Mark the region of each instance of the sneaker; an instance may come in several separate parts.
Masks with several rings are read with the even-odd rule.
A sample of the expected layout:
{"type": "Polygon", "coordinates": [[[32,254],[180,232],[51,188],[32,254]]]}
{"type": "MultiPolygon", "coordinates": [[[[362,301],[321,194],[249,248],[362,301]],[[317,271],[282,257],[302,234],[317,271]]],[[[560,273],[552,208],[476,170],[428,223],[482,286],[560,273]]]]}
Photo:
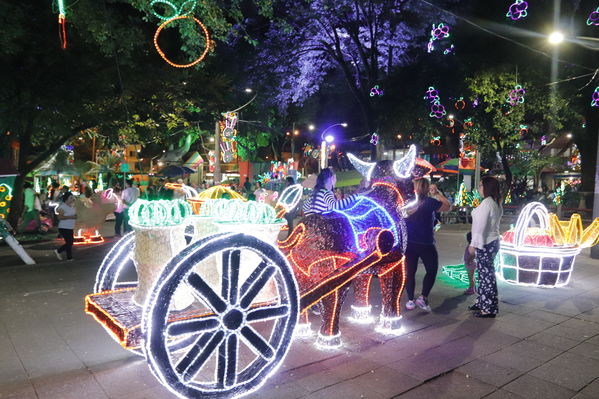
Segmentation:
{"type": "Polygon", "coordinates": [[[54,253],[56,256],[58,260],[63,260],[63,259],[62,255],[58,252],[59,251],[55,249],[54,252],[54,253]]]}
{"type": "Polygon", "coordinates": [[[420,296],[420,297],[416,299],[415,303],[417,306],[425,311],[429,312],[431,311],[431,307],[428,305],[428,301],[422,296],[420,296]]]}
{"type": "Polygon", "coordinates": [[[72,258],[68,259],[65,260],[67,261],[74,261],[74,259],[72,258]]]}
{"type": "Polygon", "coordinates": [[[465,290],[463,294],[466,295],[471,295],[475,294],[475,289],[470,287],[466,290],[465,290]]]}
{"type": "Polygon", "coordinates": [[[409,300],[406,304],[405,306],[407,310],[413,310],[415,307],[416,306],[414,301],[413,300],[409,300]]]}

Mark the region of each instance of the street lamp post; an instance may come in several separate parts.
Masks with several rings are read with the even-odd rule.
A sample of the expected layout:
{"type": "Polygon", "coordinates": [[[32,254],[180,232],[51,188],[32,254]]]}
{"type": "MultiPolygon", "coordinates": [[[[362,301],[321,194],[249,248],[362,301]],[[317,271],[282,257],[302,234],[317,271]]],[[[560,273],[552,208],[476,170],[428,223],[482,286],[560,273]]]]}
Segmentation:
{"type": "MultiPolygon", "coordinates": [[[[217,120],[215,124],[215,137],[214,141],[215,147],[214,146],[215,151],[214,170],[213,175],[214,185],[220,183],[221,179],[221,166],[220,159],[221,155],[220,144],[220,130],[219,121],[217,120]]],[[[248,101],[246,103],[235,109],[221,114],[224,115],[228,113],[237,112],[251,104],[257,97],[258,93],[254,93],[253,97],[248,101]]],[[[250,88],[245,88],[245,93],[251,93],[254,91],[250,88]]]]}
{"type": "Polygon", "coordinates": [[[346,127],[349,125],[344,122],[342,123],[337,123],[330,126],[325,129],[321,134],[321,149],[320,156],[319,171],[327,167],[327,144],[334,142],[334,136],[330,135],[326,135],[327,131],[334,127],[339,126],[346,127]]]}
{"type": "MultiPolygon", "coordinates": [[[[595,171],[594,191],[593,200],[593,210],[592,219],[599,217],[599,162],[596,162],[595,171]]],[[[590,50],[599,51],[598,47],[588,45],[583,41],[588,40],[596,41],[599,39],[580,36],[576,36],[574,40],[568,40],[590,50]]],[[[555,31],[549,35],[548,39],[550,43],[557,46],[562,43],[565,39],[564,35],[560,31],[555,31]]],[[[590,248],[590,253],[592,259],[599,259],[599,245],[590,248]]],[[[597,156],[596,160],[599,160],[599,143],[596,150],[597,156]]],[[[599,142],[599,128],[596,133],[598,136],[598,144],[599,142]]],[[[552,76],[553,81],[558,80],[553,77],[552,76]]]]}

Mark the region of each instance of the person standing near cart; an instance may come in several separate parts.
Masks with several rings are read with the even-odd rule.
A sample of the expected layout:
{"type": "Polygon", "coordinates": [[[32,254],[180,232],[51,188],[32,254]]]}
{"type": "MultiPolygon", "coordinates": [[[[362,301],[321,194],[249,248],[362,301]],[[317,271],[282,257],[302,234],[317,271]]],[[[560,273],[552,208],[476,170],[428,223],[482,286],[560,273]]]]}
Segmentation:
{"type": "Polygon", "coordinates": [[[484,318],[495,318],[498,311],[498,296],[494,265],[495,258],[498,252],[500,235],[499,226],[503,211],[501,205],[500,185],[498,180],[489,176],[482,178],[477,191],[483,199],[480,205],[472,211],[472,239],[468,249],[471,256],[476,256],[478,276],[477,302],[468,309],[475,311],[474,316],[484,318]]]}
{"type": "Polygon", "coordinates": [[[60,237],[61,235],[65,242],[66,243],[54,251],[56,257],[60,260],[65,260],[62,256],[62,252],[66,252],[67,260],[72,261],[73,259],[72,254],[72,250],[74,239],[73,231],[75,226],[76,217],[76,210],[74,207],[75,198],[71,192],[67,192],[63,195],[61,204],[57,208],[56,212],[57,212],[59,221],[58,226],[60,237]]]}
{"type": "Polygon", "coordinates": [[[127,180],[125,186],[126,187],[123,191],[122,196],[124,219],[124,229],[125,233],[131,231],[131,228],[129,224],[129,216],[128,211],[131,205],[138,199],[139,195],[139,189],[133,187],[132,180],[127,180]]]}
{"type": "Polygon", "coordinates": [[[413,181],[415,194],[417,194],[418,202],[413,211],[406,220],[408,236],[408,242],[406,250],[406,288],[408,300],[405,306],[407,310],[413,310],[416,306],[428,312],[432,311],[427,300],[436,278],[438,267],[438,254],[436,249],[434,237],[435,213],[449,211],[451,206],[448,200],[440,193],[435,185],[431,185],[427,178],[418,178],[413,181]],[[421,294],[415,301],[415,277],[419,260],[421,258],[426,272],[423,281],[421,294]]]}

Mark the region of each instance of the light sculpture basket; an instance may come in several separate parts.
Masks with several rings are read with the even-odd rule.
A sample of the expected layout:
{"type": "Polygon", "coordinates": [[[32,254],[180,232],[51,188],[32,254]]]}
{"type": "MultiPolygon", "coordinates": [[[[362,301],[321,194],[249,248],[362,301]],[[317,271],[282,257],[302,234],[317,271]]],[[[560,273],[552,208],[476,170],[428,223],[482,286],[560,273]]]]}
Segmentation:
{"type": "Polygon", "coordinates": [[[515,227],[512,242],[501,240],[497,273],[500,278],[509,283],[520,285],[525,285],[543,287],[559,287],[567,285],[571,277],[574,265],[575,257],[580,253],[581,249],[578,245],[562,245],[544,246],[532,245],[524,241],[534,216],[538,219],[540,231],[550,231],[549,215],[544,205],[538,202],[533,202],[524,207],[519,216],[515,227]]]}

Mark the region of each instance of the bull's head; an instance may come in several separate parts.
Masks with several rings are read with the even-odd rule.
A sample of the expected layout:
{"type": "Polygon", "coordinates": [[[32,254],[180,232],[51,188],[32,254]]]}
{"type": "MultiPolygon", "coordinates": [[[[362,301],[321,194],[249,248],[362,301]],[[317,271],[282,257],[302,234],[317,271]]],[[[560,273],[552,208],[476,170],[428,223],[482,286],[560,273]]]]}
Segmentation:
{"type": "Polygon", "coordinates": [[[416,163],[416,147],[411,145],[406,155],[400,159],[395,161],[386,160],[377,162],[367,162],[359,159],[353,155],[348,153],[348,157],[358,172],[360,172],[369,183],[371,183],[382,180],[393,181],[398,187],[403,197],[406,204],[410,203],[415,197],[412,181],[412,176],[416,163]]]}
{"type": "Polygon", "coordinates": [[[392,162],[391,161],[369,162],[363,161],[351,154],[347,154],[349,159],[353,165],[369,182],[373,180],[392,177],[398,180],[401,179],[411,179],[413,170],[415,165],[416,155],[416,147],[411,145],[406,155],[400,159],[392,162]]]}

